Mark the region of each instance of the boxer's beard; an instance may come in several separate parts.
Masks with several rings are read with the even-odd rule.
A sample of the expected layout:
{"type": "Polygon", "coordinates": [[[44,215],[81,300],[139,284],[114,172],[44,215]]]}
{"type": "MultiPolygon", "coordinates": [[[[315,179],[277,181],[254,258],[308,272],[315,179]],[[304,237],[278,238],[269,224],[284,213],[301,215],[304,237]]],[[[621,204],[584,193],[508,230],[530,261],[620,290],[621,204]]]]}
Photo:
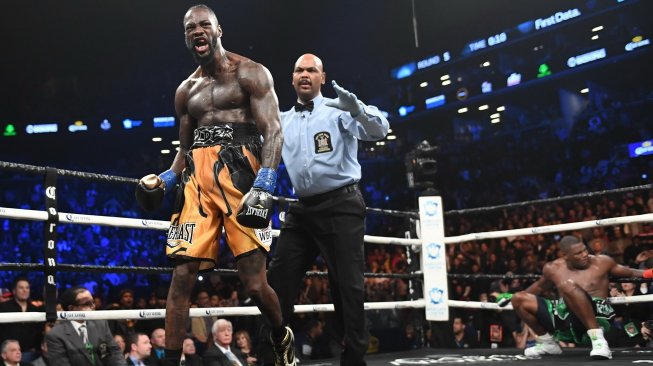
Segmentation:
{"type": "Polygon", "coordinates": [[[186,44],[187,48],[190,52],[196,62],[201,65],[205,65],[209,64],[213,61],[213,57],[217,48],[217,38],[213,38],[208,41],[209,49],[207,53],[203,55],[200,55],[196,52],[194,43],[189,43],[187,40],[186,44]]]}

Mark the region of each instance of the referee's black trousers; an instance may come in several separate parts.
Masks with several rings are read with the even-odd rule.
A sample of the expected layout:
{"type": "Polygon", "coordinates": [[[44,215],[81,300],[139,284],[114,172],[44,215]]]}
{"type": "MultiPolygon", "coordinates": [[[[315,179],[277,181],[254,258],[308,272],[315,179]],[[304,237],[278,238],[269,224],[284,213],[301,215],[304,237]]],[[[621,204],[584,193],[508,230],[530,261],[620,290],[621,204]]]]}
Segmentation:
{"type": "Polygon", "coordinates": [[[328,324],[345,347],[341,358],[341,365],[354,366],[365,365],[363,358],[368,348],[369,336],[365,323],[364,298],[364,273],[365,267],[364,242],[365,203],[361,193],[356,186],[352,186],[356,188],[341,193],[320,197],[316,200],[308,199],[290,205],[280,235],[277,239],[275,252],[268,271],[268,281],[278,294],[285,322],[289,322],[300,287],[306,272],[315,261],[317,255],[321,254],[328,267],[328,277],[331,295],[335,308],[336,324],[328,324]]]}

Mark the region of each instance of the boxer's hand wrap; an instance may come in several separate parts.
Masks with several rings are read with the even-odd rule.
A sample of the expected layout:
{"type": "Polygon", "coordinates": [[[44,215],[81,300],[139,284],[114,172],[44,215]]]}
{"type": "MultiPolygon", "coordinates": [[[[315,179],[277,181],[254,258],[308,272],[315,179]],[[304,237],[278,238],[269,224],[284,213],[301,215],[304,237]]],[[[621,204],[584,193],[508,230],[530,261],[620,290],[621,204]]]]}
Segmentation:
{"type": "Polygon", "coordinates": [[[271,168],[261,168],[258,173],[251,189],[243,198],[240,203],[237,210],[237,220],[240,225],[252,228],[265,228],[269,226],[269,222],[273,212],[272,208],[273,204],[272,193],[276,186],[277,172],[271,168]]]}
{"type": "Polygon", "coordinates": [[[652,269],[648,269],[643,272],[642,276],[646,279],[653,279],[653,267],[652,269]]]}
{"type": "Polygon", "coordinates": [[[169,169],[159,174],[159,178],[163,183],[163,188],[165,192],[166,193],[167,193],[173,189],[179,182],[178,176],[170,169],[169,169]]]}
{"type": "Polygon", "coordinates": [[[334,89],[338,97],[335,101],[328,101],[324,104],[344,111],[350,112],[351,116],[355,118],[363,112],[363,105],[354,94],[341,87],[333,79],[332,84],[334,89]]]}
{"type": "Polygon", "coordinates": [[[265,191],[271,194],[273,193],[276,187],[277,177],[277,173],[273,168],[264,167],[259,170],[255,179],[253,183],[252,188],[257,188],[265,191]]]}
{"type": "Polygon", "coordinates": [[[496,301],[497,305],[500,307],[504,307],[511,303],[511,299],[513,295],[514,294],[508,293],[501,293],[497,296],[496,301]]]}

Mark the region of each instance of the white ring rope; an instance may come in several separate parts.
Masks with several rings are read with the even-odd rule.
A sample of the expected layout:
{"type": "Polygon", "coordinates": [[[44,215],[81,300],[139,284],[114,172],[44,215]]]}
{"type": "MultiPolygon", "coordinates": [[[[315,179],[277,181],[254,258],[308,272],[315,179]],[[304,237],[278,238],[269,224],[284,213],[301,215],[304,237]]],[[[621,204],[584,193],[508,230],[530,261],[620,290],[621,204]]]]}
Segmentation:
{"type": "MultiPolygon", "coordinates": [[[[108,310],[65,312],[57,312],[57,320],[113,320],[136,319],[150,319],[165,318],[166,309],[141,309],[139,310],[108,310]]],[[[262,314],[256,306],[248,306],[246,307],[193,308],[189,310],[190,317],[223,316],[254,316],[262,314]]],[[[391,309],[424,308],[425,304],[423,298],[411,301],[385,302],[373,302],[364,304],[365,310],[382,310],[391,309]]],[[[6,313],[0,313],[0,323],[27,322],[42,322],[46,321],[46,314],[43,312],[10,312],[6,313]]],[[[295,305],[295,313],[331,312],[334,311],[334,304],[312,304],[310,305],[295,305]]]]}
{"type": "MultiPolygon", "coordinates": [[[[589,228],[640,222],[653,222],[653,213],[586,221],[517,229],[474,233],[457,236],[445,237],[444,244],[451,244],[468,241],[509,237],[510,236],[525,236],[567,231],[589,228]]],[[[169,222],[165,221],[90,215],[58,212],[58,216],[61,223],[71,223],[91,225],[103,225],[108,226],[147,229],[168,230],[169,222]]],[[[0,218],[7,218],[43,221],[47,219],[47,211],[30,210],[0,207],[0,218]]],[[[365,235],[365,242],[375,244],[403,245],[407,246],[423,244],[421,239],[411,239],[365,235]]],[[[279,236],[279,229],[272,232],[274,237],[279,236]]]]}
{"type": "MultiPolygon", "coordinates": [[[[170,224],[169,221],[151,220],[130,218],[92,215],[78,214],[58,212],[59,223],[69,223],[91,225],[98,225],[127,228],[164,230],[168,230],[170,224]]],[[[0,207],[0,218],[5,218],[20,219],[36,221],[46,221],[48,216],[46,211],[20,209],[0,207]]],[[[421,240],[417,239],[393,238],[377,236],[365,235],[364,240],[367,243],[377,244],[400,245],[408,246],[421,244],[421,240]]],[[[272,229],[273,237],[278,237],[280,230],[272,229]]]]}
{"type": "MultiPolygon", "coordinates": [[[[143,309],[141,310],[108,310],[65,312],[57,312],[57,320],[113,320],[136,319],[156,319],[165,318],[166,309],[143,309]]],[[[190,318],[213,316],[256,316],[261,314],[259,309],[253,305],[245,307],[194,308],[189,309],[190,318]]],[[[372,302],[364,304],[365,310],[385,310],[415,308],[425,308],[425,299],[418,299],[410,301],[384,302],[372,302]]],[[[46,322],[46,315],[42,312],[10,312],[8,313],[0,313],[0,323],[27,322],[46,322]]],[[[513,310],[512,305],[501,307],[496,303],[488,302],[478,302],[454,300],[448,300],[449,306],[453,308],[480,309],[500,311],[513,310]]],[[[627,304],[647,302],[653,301],[653,294],[624,297],[611,297],[607,299],[611,304],[627,304]]],[[[334,304],[312,304],[310,305],[294,305],[295,313],[333,312],[334,304]]]]}
{"type": "Polygon", "coordinates": [[[635,215],[603,219],[560,224],[528,228],[475,233],[467,234],[458,236],[446,237],[444,243],[449,244],[477,240],[498,238],[502,238],[512,236],[525,236],[576,230],[581,229],[616,225],[639,222],[653,222],[653,213],[647,214],[635,215]]]}

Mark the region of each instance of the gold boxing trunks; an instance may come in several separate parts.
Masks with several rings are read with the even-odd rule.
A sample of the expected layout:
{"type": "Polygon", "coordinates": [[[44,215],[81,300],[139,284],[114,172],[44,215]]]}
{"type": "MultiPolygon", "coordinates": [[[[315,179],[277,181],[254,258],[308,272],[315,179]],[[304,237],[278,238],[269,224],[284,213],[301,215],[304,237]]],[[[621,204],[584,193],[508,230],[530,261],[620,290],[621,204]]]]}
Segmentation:
{"type": "Polygon", "coordinates": [[[235,258],[259,248],[269,251],[272,238],[271,228],[255,229],[240,226],[236,220],[236,210],[242,198],[250,189],[260,165],[261,137],[255,125],[242,123],[226,123],[207,126],[200,126],[194,132],[194,142],[186,157],[186,167],[182,173],[182,177],[167,238],[166,253],[170,259],[201,260],[200,270],[213,269],[218,262],[219,244],[223,226],[227,243],[235,258]]]}

